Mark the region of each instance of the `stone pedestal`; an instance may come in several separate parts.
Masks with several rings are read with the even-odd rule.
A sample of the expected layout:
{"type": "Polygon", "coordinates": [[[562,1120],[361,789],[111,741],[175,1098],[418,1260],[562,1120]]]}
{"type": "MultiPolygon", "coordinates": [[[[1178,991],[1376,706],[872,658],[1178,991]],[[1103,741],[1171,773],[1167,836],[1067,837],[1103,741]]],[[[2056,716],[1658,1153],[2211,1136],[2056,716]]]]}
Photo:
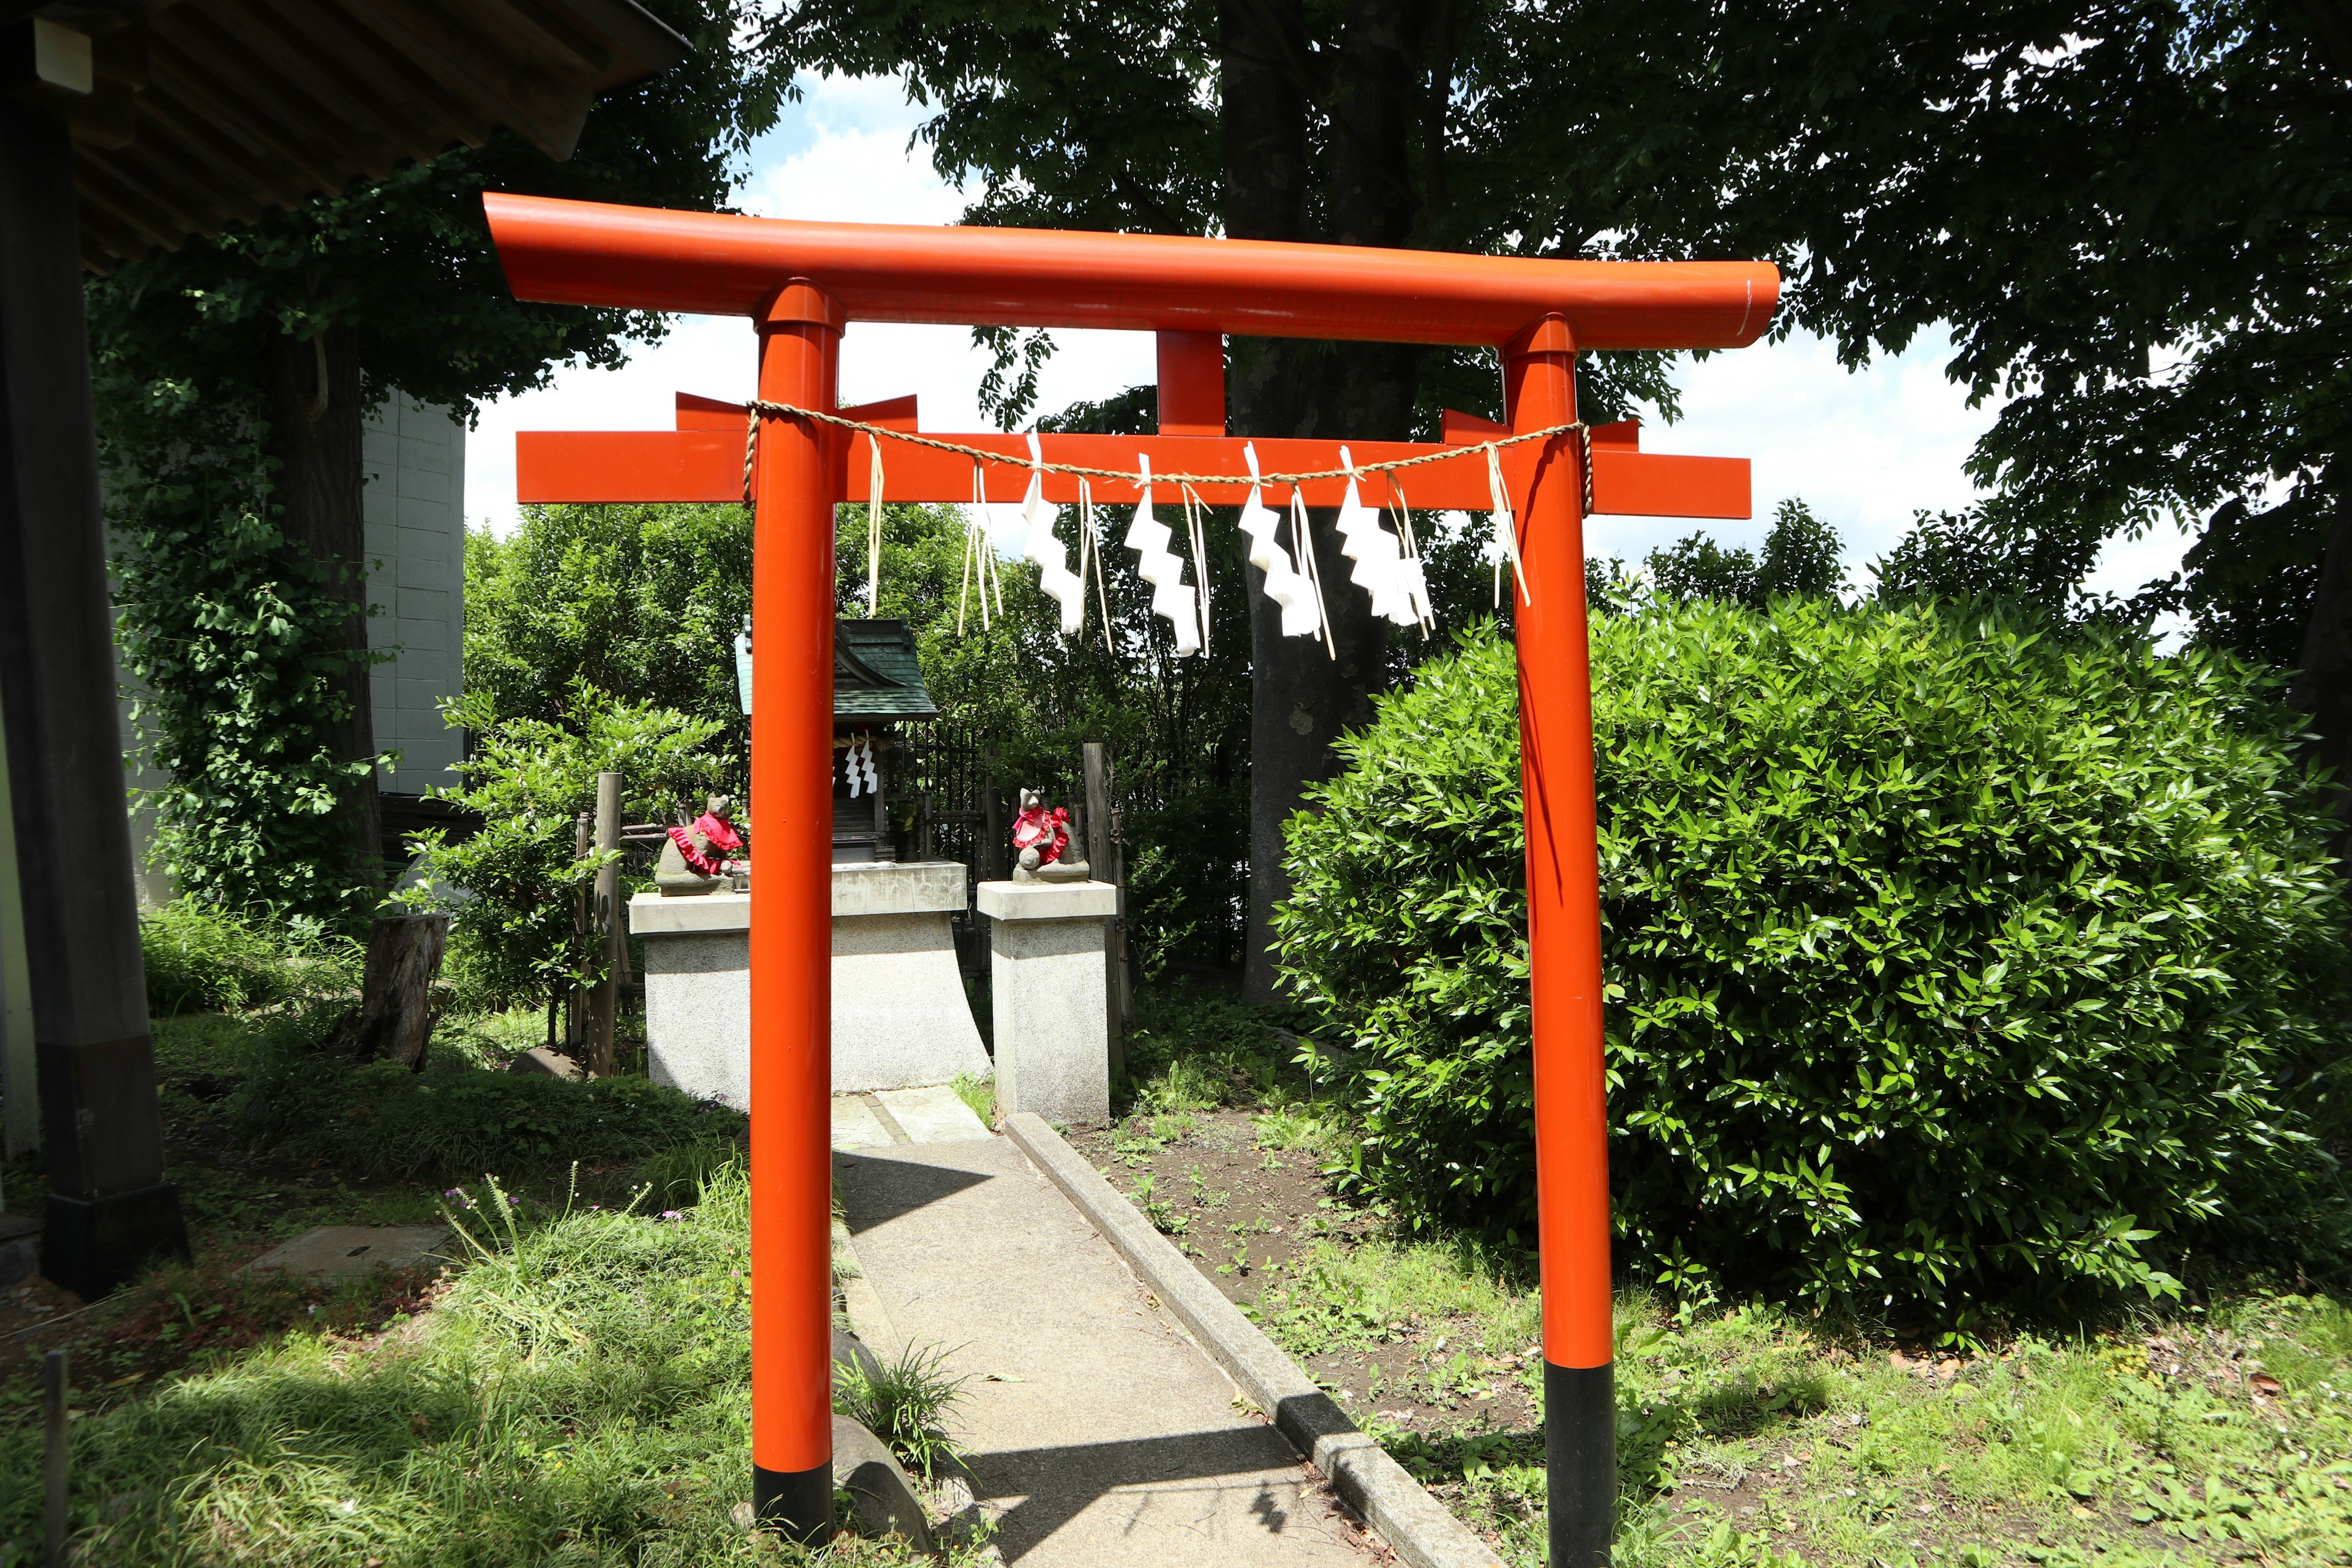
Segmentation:
{"type": "Polygon", "coordinates": [[[1063,1123],[1102,1122],[1110,1116],[1104,921],[1116,912],[1117,890],[1111,884],[1091,881],[1062,884],[998,881],[979,884],[976,907],[992,920],[993,1025],[997,1103],[1006,1112],[1026,1111],[1063,1123]]]}
{"type": "MultiPolygon", "coordinates": [[[[832,1088],[837,1093],[942,1084],[966,1073],[983,1078],[991,1069],[963,990],[948,916],[964,905],[964,869],[959,863],[848,863],[833,867],[832,1088]]],[[[644,939],[650,1076],[689,1094],[749,1108],[749,894],[719,893],[682,898],[646,893],[630,900],[630,930],[644,939]]]]}

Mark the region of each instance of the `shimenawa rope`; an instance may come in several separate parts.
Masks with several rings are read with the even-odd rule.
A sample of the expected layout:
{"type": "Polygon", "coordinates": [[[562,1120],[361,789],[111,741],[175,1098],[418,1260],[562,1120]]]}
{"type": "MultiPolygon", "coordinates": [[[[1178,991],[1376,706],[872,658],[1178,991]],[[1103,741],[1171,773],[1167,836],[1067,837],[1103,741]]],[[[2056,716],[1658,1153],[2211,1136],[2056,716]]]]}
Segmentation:
{"type": "MultiPolygon", "coordinates": [[[[974,460],[1075,476],[1139,483],[1139,473],[1066,463],[1040,462],[786,404],[755,399],[747,404],[747,436],[744,471],[744,500],[751,503],[759,422],[763,417],[805,417],[872,437],[877,447],[883,437],[969,458],[974,460]]],[[[1263,485],[1290,485],[1385,473],[1485,452],[1491,461],[1503,447],[1573,434],[1580,444],[1583,509],[1590,515],[1593,498],[1591,426],[1577,421],[1408,458],[1325,470],[1263,474],[1255,479],[1263,485]]],[[[1156,475],[1156,482],[1166,484],[1248,484],[1251,475],[1174,474],[1156,475]]]]}

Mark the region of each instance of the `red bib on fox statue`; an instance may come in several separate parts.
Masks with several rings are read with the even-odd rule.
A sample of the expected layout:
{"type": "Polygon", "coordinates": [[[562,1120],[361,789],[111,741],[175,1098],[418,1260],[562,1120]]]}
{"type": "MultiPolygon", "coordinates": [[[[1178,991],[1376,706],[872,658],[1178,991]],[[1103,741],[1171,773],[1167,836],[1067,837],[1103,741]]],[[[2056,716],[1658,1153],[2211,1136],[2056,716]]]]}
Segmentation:
{"type": "Polygon", "coordinates": [[[1083,859],[1062,858],[1071,841],[1066,807],[1045,807],[1041,792],[1025,788],[1021,795],[1022,807],[1014,820],[1012,838],[1016,856],[1013,879],[1055,882],[1075,882],[1089,879],[1090,868],[1083,859]]]}
{"type": "Polygon", "coordinates": [[[1069,842],[1067,809],[1055,806],[1049,813],[1035,792],[1024,792],[1024,806],[1015,818],[1012,841],[1016,851],[1036,851],[1034,864],[1026,853],[1020,856],[1026,869],[1055,863],[1069,842]]]}

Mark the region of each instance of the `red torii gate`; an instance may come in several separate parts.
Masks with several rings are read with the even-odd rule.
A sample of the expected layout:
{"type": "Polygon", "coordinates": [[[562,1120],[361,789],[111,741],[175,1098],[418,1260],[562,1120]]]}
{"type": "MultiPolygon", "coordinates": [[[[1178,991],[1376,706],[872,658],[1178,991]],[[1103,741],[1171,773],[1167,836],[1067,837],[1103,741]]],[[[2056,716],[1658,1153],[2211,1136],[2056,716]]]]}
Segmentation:
{"type": "MultiPolygon", "coordinates": [[[[1574,426],[1577,350],[1733,348],[1761,336],[1778,303],[1778,270],[1762,263],[1610,263],[1061,231],[800,223],[492,195],[484,203],[510,287],[524,300],[749,317],[759,333],[761,401],[834,412],[842,330],[849,320],[1152,331],[1159,335],[1159,435],[1042,437],[1044,461],[1129,472],[1144,451],[1157,472],[1236,475],[1194,488],[1212,504],[1246,500],[1242,438],[1225,434],[1223,334],[1491,345],[1503,359],[1506,425],[1447,412],[1441,444],[1351,442],[1357,466],[1429,455],[1408,473],[1414,509],[1487,509],[1487,440],[1574,426]]],[[[866,499],[868,437],[803,416],[768,416],[760,424],[751,488],[755,507],[752,797],[761,847],[751,902],[751,1209],[755,1500],[759,1518],[805,1540],[830,1533],[830,751],[836,503],[866,499]]],[[[1515,608],[1523,745],[1550,1552],[1556,1568],[1604,1563],[1610,1555],[1616,1475],[1601,960],[1582,533],[1582,443],[1568,430],[1500,448],[1530,600],[1515,608]]],[[[680,395],[677,431],[519,436],[519,492],[525,500],[729,500],[744,493],[744,407],[680,395]]],[[[1590,431],[1593,511],[1740,519],[1750,514],[1747,460],[1643,455],[1631,423],[1590,431]]],[[[970,501],[974,459],[894,440],[884,454],[890,500],[970,501]]],[[[1026,437],[991,433],[946,437],[1008,458],[982,468],[987,500],[1017,501],[1030,482],[1026,437]]],[[[1258,439],[1267,472],[1337,469],[1338,440],[1258,439]]],[[[914,430],[913,397],[839,412],[887,430],[914,430]]],[[[1076,477],[1046,471],[1046,500],[1077,500],[1076,477]]],[[[1309,505],[1338,505],[1343,479],[1305,485],[1309,505]]],[[[1097,479],[1096,500],[1136,500],[1135,485],[1097,479]]]]}

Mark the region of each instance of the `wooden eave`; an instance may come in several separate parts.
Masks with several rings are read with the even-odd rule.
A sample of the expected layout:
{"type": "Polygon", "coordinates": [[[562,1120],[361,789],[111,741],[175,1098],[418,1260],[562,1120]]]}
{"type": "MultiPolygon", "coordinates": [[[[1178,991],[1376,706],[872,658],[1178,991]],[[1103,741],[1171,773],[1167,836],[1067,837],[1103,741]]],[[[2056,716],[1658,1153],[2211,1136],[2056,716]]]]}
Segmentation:
{"type": "Polygon", "coordinates": [[[302,201],[510,129],[552,157],[568,158],[591,105],[599,94],[671,66],[686,53],[682,39],[628,0],[0,0],[0,26],[38,16],[90,35],[98,67],[98,90],[62,106],[74,133],[84,267],[98,273],[302,201]]]}

